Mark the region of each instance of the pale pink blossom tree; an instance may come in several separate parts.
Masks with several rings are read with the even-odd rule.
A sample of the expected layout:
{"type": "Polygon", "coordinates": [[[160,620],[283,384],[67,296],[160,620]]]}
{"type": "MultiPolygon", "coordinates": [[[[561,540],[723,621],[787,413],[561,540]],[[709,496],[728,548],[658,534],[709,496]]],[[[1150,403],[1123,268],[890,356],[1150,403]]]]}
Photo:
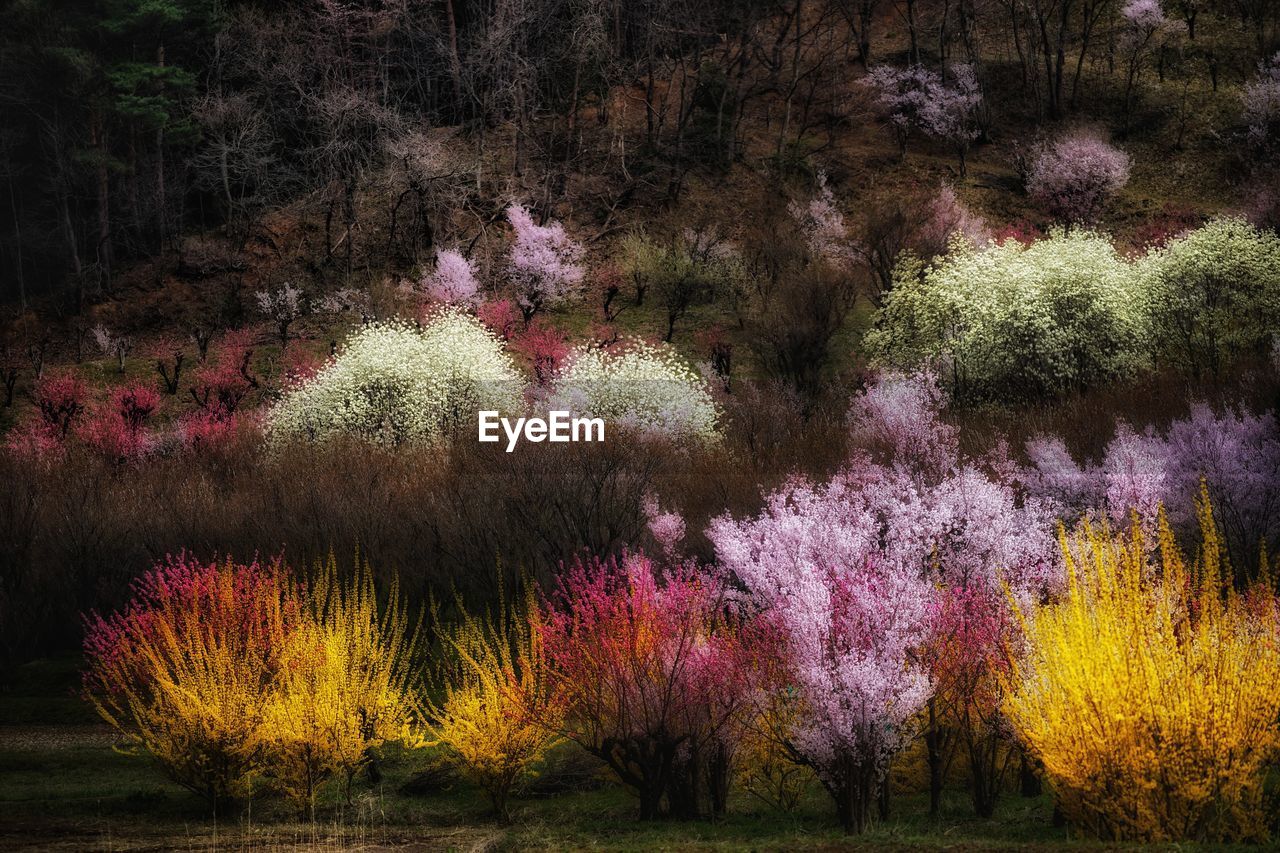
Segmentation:
{"type": "Polygon", "coordinates": [[[474,305],[479,298],[480,284],[475,275],[470,261],[457,250],[442,249],[437,251],[435,268],[423,280],[422,284],[428,297],[438,302],[453,304],[474,305]]]}
{"type": "Polygon", "coordinates": [[[562,224],[553,220],[546,225],[537,225],[527,209],[519,205],[512,205],[507,210],[507,217],[515,233],[508,261],[508,273],[515,289],[516,299],[526,323],[538,312],[562,302],[573,294],[582,283],[584,275],[582,263],[584,252],[583,246],[568,236],[562,224]]]}
{"type": "Polygon", "coordinates": [[[1106,203],[1129,181],[1130,159],[1126,153],[1110,145],[1095,134],[1087,131],[1076,131],[1067,134],[1040,150],[1030,168],[1027,179],[1027,190],[1032,199],[1052,216],[1074,223],[1090,224],[1096,221],[1106,203]]]}
{"type": "Polygon", "coordinates": [[[908,140],[913,132],[920,132],[954,147],[958,157],[960,174],[965,175],[968,149],[981,133],[976,119],[982,96],[974,68],[967,64],[956,64],[949,69],[948,79],[937,72],[919,65],[900,68],[885,65],[875,66],[869,70],[865,82],[873,91],[882,115],[893,129],[898,141],[901,155],[905,155],[908,140]]]}
{"type": "Polygon", "coordinates": [[[1244,103],[1244,119],[1248,127],[1248,140],[1259,150],[1266,151],[1280,143],[1280,51],[1268,60],[1260,63],[1257,75],[1245,85],[1242,95],[1244,103]]]}

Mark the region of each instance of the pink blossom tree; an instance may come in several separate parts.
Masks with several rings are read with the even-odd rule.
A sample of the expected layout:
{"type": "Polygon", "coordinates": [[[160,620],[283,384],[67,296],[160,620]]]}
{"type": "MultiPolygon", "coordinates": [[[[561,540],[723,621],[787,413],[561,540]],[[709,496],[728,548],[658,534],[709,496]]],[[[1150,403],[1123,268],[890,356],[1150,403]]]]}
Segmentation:
{"type": "Polygon", "coordinates": [[[893,129],[898,141],[901,155],[905,156],[908,139],[916,131],[953,146],[957,154],[960,174],[965,175],[968,149],[981,133],[976,119],[982,96],[974,68],[967,64],[957,64],[949,69],[948,80],[943,75],[919,65],[900,68],[885,65],[875,66],[869,70],[865,82],[873,91],[882,115],[893,129]]]}
{"type": "Polygon", "coordinates": [[[475,275],[469,260],[456,250],[443,249],[437,251],[435,268],[423,280],[423,286],[428,296],[435,301],[450,304],[474,304],[479,297],[480,284],[475,275]]]}
{"type": "Polygon", "coordinates": [[[525,329],[514,336],[511,345],[514,350],[527,358],[532,366],[535,378],[539,385],[547,385],[555,376],[569,351],[564,333],[536,318],[525,329]]]}
{"type": "Polygon", "coordinates": [[[892,755],[908,740],[914,717],[930,695],[929,677],[912,654],[927,639],[931,588],[915,567],[877,556],[879,532],[873,516],[846,501],[848,485],[839,480],[824,488],[800,483],[770,497],[759,518],[737,521],[725,516],[714,521],[708,531],[720,565],[742,583],[752,604],[783,633],[787,673],[798,711],[775,736],[794,761],[812,767],[836,804],[837,814],[846,831],[860,832],[867,826],[877,786],[892,755]]]}
{"type": "Polygon", "coordinates": [[[1031,165],[1027,179],[1027,190],[1032,199],[1052,216],[1074,223],[1090,224],[1096,221],[1107,201],[1128,183],[1130,172],[1130,157],[1122,151],[1108,144],[1095,134],[1085,131],[1076,131],[1067,134],[1040,150],[1031,165]]]}
{"type": "Polygon", "coordinates": [[[137,462],[149,455],[157,445],[158,437],[149,425],[160,404],[159,394],[152,388],[136,383],[114,389],[106,401],[94,407],[89,418],[78,430],[78,436],[85,445],[113,462],[137,462]]]}
{"type": "Polygon", "coordinates": [[[839,269],[849,266],[854,257],[843,215],[828,184],[825,172],[819,171],[816,177],[816,194],[805,203],[792,201],[787,209],[804,236],[811,255],[826,262],[839,269]]]}
{"type": "Polygon", "coordinates": [[[581,264],[585,253],[582,246],[568,236],[562,224],[553,220],[546,225],[537,225],[527,209],[519,204],[507,208],[507,217],[513,229],[514,237],[508,261],[508,273],[515,289],[516,299],[526,323],[538,312],[560,303],[573,294],[583,281],[584,269],[581,264]]]}

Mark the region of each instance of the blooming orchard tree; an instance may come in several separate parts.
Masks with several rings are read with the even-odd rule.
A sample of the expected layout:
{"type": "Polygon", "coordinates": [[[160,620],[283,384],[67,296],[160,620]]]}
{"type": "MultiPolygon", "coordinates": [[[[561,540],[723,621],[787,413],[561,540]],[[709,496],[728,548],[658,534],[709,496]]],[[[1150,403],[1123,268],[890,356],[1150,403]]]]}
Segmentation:
{"type": "Polygon", "coordinates": [[[576,347],[566,358],[565,366],[552,385],[552,398],[558,406],[574,412],[579,416],[597,417],[647,433],[710,440],[717,435],[718,409],[706,382],[666,344],[651,344],[633,338],[609,351],[596,347],[576,347]]]}
{"type": "Polygon", "coordinates": [[[468,259],[456,250],[442,249],[437,251],[435,269],[424,277],[422,284],[429,298],[447,304],[474,304],[479,298],[480,285],[468,259]]]}
{"type": "Polygon", "coordinates": [[[512,205],[507,210],[507,217],[515,233],[508,261],[508,273],[514,287],[517,302],[527,323],[538,312],[562,302],[576,291],[585,276],[582,264],[584,248],[569,237],[561,223],[553,221],[544,226],[536,225],[527,209],[519,205],[512,205]]]}
{"type": "Polygon", "coordinates": [[[1268,151],[1280,144],[1280,51],[1259,65],[1257,77],[1246,83],[1242,94],[1244,103],[1244,119],[1248,127],[1248,139],[1260,151],[1268,151]]]}
{"type": "Polygon", "coordinates": [[[1134,86],[1139,76],[1152,39],[1166,24],[1166,17],[1159,0],[1128,0],[1121,9],[1121,18],[1123,23],[1122,40],[1127,56],[1127,67],[1124,106],[1126,126],[1131,112],[1134,86]]]}
{"type": "Polygon", "coordinates": [[[1027,190],[1032,199],[1049,214],[1066,222],[1090,224],[1096,221],[1109,199],[1128,183],[1130,172],[1130,158],[1126,153],[1109,145],[1095,134],[1087,131],[1073,131],[1041,149],[1032,163],[1027,178],[1027,190]]]}
{"type": "Polygon", "coordinates": [[[926,219],[923,223],[917,240],[925,260],[930,260],[948,250],[953,240],[959,239],[976,249],[983,248],[993,241],[994,237],[985,219],[974,212],[959,199],[953,186],[944,182],[929,204],[926,219]]]}
{"type": "Polygon", "coordinates": [[[1222,217],[1167,242],[1163,248],[1147,253],[1136,266],[1149,301],[1159,355],[1198,378],[1203,375],[1218,377],[1231,361],[1244,355],[1264,353],[1280,317],[1280,236],[1235,217],[1222,217]]]}
{"type": "Polygon", "coordinates": [[[397,322],[372,324],[357,331],[336,356],[304,383],[287,391],[269,414],[266,425],[269,439],[276,443],[295,438],[323,440],[341,433],[390,445],[443,438],[482,408],[512,413],[522,407],[522,381],[500,341],[478,320],[453,308],[438,314],[421,329],[397,322]]]}
{"type": "Polygon", "coordinates": [[[873,90],[882,113],[893,128],[898,139],[901,153],[905,155],[908,138],[914,132],[919,132],[954,146],[958,155],[960,175],[965,173],[967,152],[971,144],[979,135],[976,116],[982,97],[974,68],[967,64],[957,64],[949,69],[949,81],[938,73],[918,65],[901,68],[885,65],[875,66],[868,71],[865,82],[873,90]]]}
{"type": "Polygon", "coordinates": [[[255,296],[260,312],[276,326],[281,346],[287,345],[290,326],[303,316],[305,308],[301,289],[288,282],[276,288],[256,291],[255,296]]]}
{"type": "Polygon", "coordinates": [[[743,584],[752,603],[780,628],[786,646],[787,674],[800,710],[777,735],[794,760],[812,767],[834,800],[841,823],[850,832],[865,829],[880,776],[885,772],[889,758],[905,743],[930,691],[929,678],[911,653],[927,639],[931,588],[915,566],[878,557],[876,520],[841,499],[844,486],[838,482],[823,490],[801,485],[771,496],[760,518],[738,522],[726,517],[716,520],[708,531],[721,566],[743,584]]]}
{"type": "Polygon", "coordinates": [[[78,436],[85,444],[108,459],[121,462],[141,460],[156,449],[160,438],[150,426],[150,422],[160,405],[160,395],[153,389],[138,382],[127,386],[113,389],[106,401],[92,408],[90,418],[78,429],[78,436]]]}
{"type": "Polygon", "coordinates": [[[848,267],[854,257],[843,215],[828,184],[825,172],[819,171],[816,177],[816,194],[804,204],[794,201],[789,204],[788,211],[803,233],[809,250],[815,258],[823,260],[838,268],[848,267]]]}

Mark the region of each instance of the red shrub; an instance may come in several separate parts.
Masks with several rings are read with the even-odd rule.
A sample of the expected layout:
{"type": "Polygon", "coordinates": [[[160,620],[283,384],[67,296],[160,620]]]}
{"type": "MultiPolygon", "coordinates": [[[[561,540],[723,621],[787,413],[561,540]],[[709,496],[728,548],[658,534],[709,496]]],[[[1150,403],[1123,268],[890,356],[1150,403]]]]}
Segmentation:
{"type": "Polygon", "coordinates": [[[540,319],[536,319],[512,340],[512,348],[530,360],[537,381],[541,384],[547,384],[554,376],[568,352],[568,347],[563,334],[558,330],[544,323],[540,319]]]}
{"type": "Polygon", "coordinates": [[[86,445],[107,458],[118,461],[135,461],[149,454],[156,446],[156,437],[148,427],[148,422],[159,407],[160,397],[154,389],[138,384],[114,389],[105,403],[93,407],[90,419],[78,429],[77,434],[86,445]]]}
{"type": "Polygon", "coordinates": [[[79,377],[67,373],[51,374],[39,379],[34,390],[34,398],[44,424],[55,435],[60,439],[65,439],[84,410],[89,395],[86,383],[79,377]]]}
{"type": "Polygon", "coordinates": [[[504,340],[510,340],[521,322],[521,315],[519,310],[510,299],[500,299],[496,300],[488,300],[479,305],[476,311],[477,317],[496,334],[504,340]]]}
{"type": "Polygon", "coordinates": [[[644,555],[630,555],[621,560],[579,562],[562,580],[557,607],[546,615],[542,631],[547,655],[555,668],[558,693],[565,705],[565,735],[608,764],[622,782],[638,792],[642,820],[660,815],[665,797],[668,810],[682,817],[698,813],[697,782],[704,772],[712,774],[712,811],[720,812],[726,795],[736,727],[743,723],[754,689],[761,634],[743,628],[737,619],[726,615],[722,584],[688,565],[665,573],[660,584],[655,566],[644,555]]]}

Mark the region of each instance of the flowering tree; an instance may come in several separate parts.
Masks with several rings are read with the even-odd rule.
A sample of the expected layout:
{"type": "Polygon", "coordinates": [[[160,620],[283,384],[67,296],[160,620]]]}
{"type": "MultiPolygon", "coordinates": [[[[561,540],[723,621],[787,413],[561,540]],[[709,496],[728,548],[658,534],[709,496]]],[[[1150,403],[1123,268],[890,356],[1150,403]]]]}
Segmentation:
{"type": "Polygon", "coordinates": [[[126,360],[132,348],[133,343],[131,338],[125,335],[118,335],[114,333],[104,325],[100,323],[93,327],[91,331],[97,345],[104,356],[116,359],[119,374],[124,372],[126,360]]]}
{"type": "Polygon", "coordinates": [[[536,381],[542,386],[550,383],[559,370],[569,351],[564,334],[551,326],[536,319],[512,339],[512,348],[530,361],[536,381]]]}
{"type": "Polygon", "coordinates": [[[925,260],[929,260],[946,252],[955,238],[974,248],[981,249],[993,241],[993,234],[984,218],[974,212],[960,200],[953,186],[944,182],[929,203],[925,219],[917,236],[917,252],[925,260]]]}
{"type": "Polygon", "coordinates": [[[554,673],[556,693],[564,703],[564,735],[604,761],[640,799],[640,819],[655,819],[666,808],[679,816],[692,816],[698,812],[697,780],[710,770],[722,806],[730,769],[731,730],[745,719],[754,690],[753,662],[757,648],[724,613],[723,590],[716,580],[684,566],[665,573],[660,583],[656,567],[644,556],[630,555],[619,561],[581,562],[564,574],[554,608],[543,617],[543,643],[554,673]]]}
{"type": "Polygon", "coordinates": [[[1197,378],[1208,375],[1216,378],[1236,358],[1265,351],[1280,313],[1280,235],[1256,227],[1241,218],[1221,217],[1167,242],[1162,249],[1150,252],[1137,263],[1137,271],[1150,298],[1151,314],[1160,355],[1197,378]]]}
{"type": "Polygon", "coordinates": [[[712,439],[717,435],[718,409],[705,381],[680,359],[672,348],[664,344],[650,344],[634,339],[610,351],[594,347],[576,347],[566,358],[566,364],[552,385],[552,398],[581,416],[597,417],[631,427],[645,433],[712,439]]]}
{"type": "Polygon", "coordinates": [[[78,436],[86,445],[113,461],[138,461],[153,451],[158,440],[149,423],[160,405],[160,396],[154,389],[138,383],[114,389],[103,404],[93,407],[90,418],[78,429],[78,436]]]}
{"type": "Polygon", "coordinates": [[[507,217],[514,231],[514,239],[508,261],[508,273],[515,289],[516,299],[526,323],[538,312],[561,302],[573,294],[583,280],[584,270],[581,264],[584,253],[583,247],[567,235],[562,224],[553,220],[545,226],[536,225],[526,207],[512,204],[507,210],[507,217]]]}
{"type": "Polygon", "coordinates": [[[89,393],[87,384],[79,377],[69,373],[50,373],[38,379],[32,393],[43,427],[60,440],[67,437],[85,409],[89,393]]]}
{"type": "Polygon", "coordinates": [[[428,296],[435,301],[450,304],[472,304],[478,300],[480,286],[468,259],[456,250],[442,249],[437,251],[435,269],[423,279],[423,285],[428,296]]]}
{"type": "Polygon", "coordinates": [[[956,149],[961,176],[966,172],[966,157],[969,147],[979,134],[976,116],[982,97],[973,65],[957,64],[949,69],[950,83],[938,73],[919,65],[900,68],[885,65],[875,66],[869,70],[865,82],[873,90],[882,113],[893,128],[898,140],[901,154],[905,155],[907,142],[911,134],[918,131],[951,145],[956,149]]]}
{"type": "Polygon", "coordinates": [[[1098,136],[1086,131],[1074,131],[1065,135],[1039,151],[1028,172],[1026,188],[1032,199],[1052,216],[1073,223],[1094,223],[1108,200],[1128,183],[1130,172],[1130,157],[1122,151],[1109,145],[1098,136]]]}
{"type": "Polygon", "coordinates": [[[1108,514],[1114,524],[1124,524],[1135,509],[1152,525],[1158,507],[1164,507],[1172,524],[1182,529],[1194,524],[1197,516],[1192,497],[1204,478],[1214,503],[1234,565],[1242,569],[1253,564],[1260,544],[1273,551],[1280,536],[1275,514],[1280,505],[1280,445],[1274,413],[1255,415],[1243,410],[1224,409],[1220,414],[1205,404],[1194,404],[1189,418],[1176,420],[1162,433],[1150,428],[1139,433],[1121,422],[1098,464],[1080,464],[1073,459],[1061,439],[1043,436],[1027,443],[1031,467],[1022,478],[1033,492],[1058,504],[1060,513],[1082,514],[1092,507],[1108,514]]]}
{"type": "Polygon", "coordinates": [[[838,268],[847,266],[852,259],[852,251],[843,215],[836,203],[834,195],[828,184],[825,172],[819,171],[816,177],[816,194],[804,204],[794,201],[789,204],[788,211],[803,233],[809,250],[814,257],[825,261],[838,268]]]}
{"type": "Polygon", "coordinates": [[[293,323],[303,316],[305,307],[301,289],[286,281],[285,283],[274,289],[256,291],[255,298],[259,309],[264,316],[275,324],[282,348],[287,345],[289,330],[293,323]]]}
{"type": "Polygon", "coordinates": [[[510,341],[516,332],[521,319],[518,309],[510,299],[485,300],[477,306],[476,312],[477,318],[501,340],[510,341]]]}
{"type": "Polygon", "coordinates": [[[1242,94],[1244,103],[1244,119],[1248,127],[1248,137],[1251,144],[1264,153],[1280,143],[1280,51],[1270,59],[1260,63],[1257,76],[1252,80],[1246,83],[1242,94]]]}
{"type": "Polygon", "coordinates": [[[929,678],[911,653],[928,638],[930,587],[915,566],[877,557],[875,519],[842,499],[845,485],[836,482],[824,490],[801,484],[770,497],[760,518],[752,520],[717,519],[708,531],[720,564],[743,584],[753,604],[782,630],[786,651],[788,683],[794,685],[798,714],[781,717],[787,726],[776,735],[794,760],[812,767],[835,802],[839,819],[847,831],[864,830],[879,781],[891,756],[904,744],[930,691],[929,678]]]}
{"type": "Polygon", "coordinates": [[[268,416],[267,433],[273,443],[300,437],[318,442],[341,433],[391,445],[442,438],[481,408],[512,412],[522,407],[522,383],[511,359],[493,333],[474,318],[453,307],[442,312],[420,329],[400,323],[375,323],[356,331],[341,351],[307,381],[287,391],[268,416]]]}
{"type": "Polygon", "coordinates": [[[375,750],[387,743],[418,744],[416,708],[418,638],[394,583],[385,593],[385,604],[381,604],[369,565],[362,565],[348,580],[340,580],[333,556],[303,579],[290,594],[296,596],[297,622],[286,628],[279,650],[278,669],[273,678],[256,734],[262,765],[302,814],[314,820],[317,791],[334,777],[344,780],[348,801],[354,776],[371,761],[375,750]]]}
{"type": "Polygon", "coordinates": [[[1159,0],[1127,0],[1120,11],[1123,29],[1122,42],[1127,54],[1127,66],[1124,102],[1124,112],[1126,127],[1131,113],[1133,89],[1140,73],[1152,39],[1166,24],[1166,17],[1159,0]]]}
{"type": "Polygon", "coordinates": [[[880,363],[910,370],[936,363],[958,397],[1042,397],[1131,375],[1143,367],[1149,352],[1150,318],[1140,276],[1105,237],[1080,230],[1054,233],[1048,238],[1025,245],[1012,239],[979,251],[956,243],[953,252],[915,275],[903,269],[884,306],[877,327],[865,337],[870,352],[880,363]]]}
{"type": "Polygon", "coordinates": [[[189,391],[200,412],[214,419],[228,419],[238,411],[243,401],[251,392],[259,387],[259,381],[251,366],[255,347],[250,333],[242,331],[232,331],[224,334],[213,358],[204,360],[193,376],[189,391]]]}

